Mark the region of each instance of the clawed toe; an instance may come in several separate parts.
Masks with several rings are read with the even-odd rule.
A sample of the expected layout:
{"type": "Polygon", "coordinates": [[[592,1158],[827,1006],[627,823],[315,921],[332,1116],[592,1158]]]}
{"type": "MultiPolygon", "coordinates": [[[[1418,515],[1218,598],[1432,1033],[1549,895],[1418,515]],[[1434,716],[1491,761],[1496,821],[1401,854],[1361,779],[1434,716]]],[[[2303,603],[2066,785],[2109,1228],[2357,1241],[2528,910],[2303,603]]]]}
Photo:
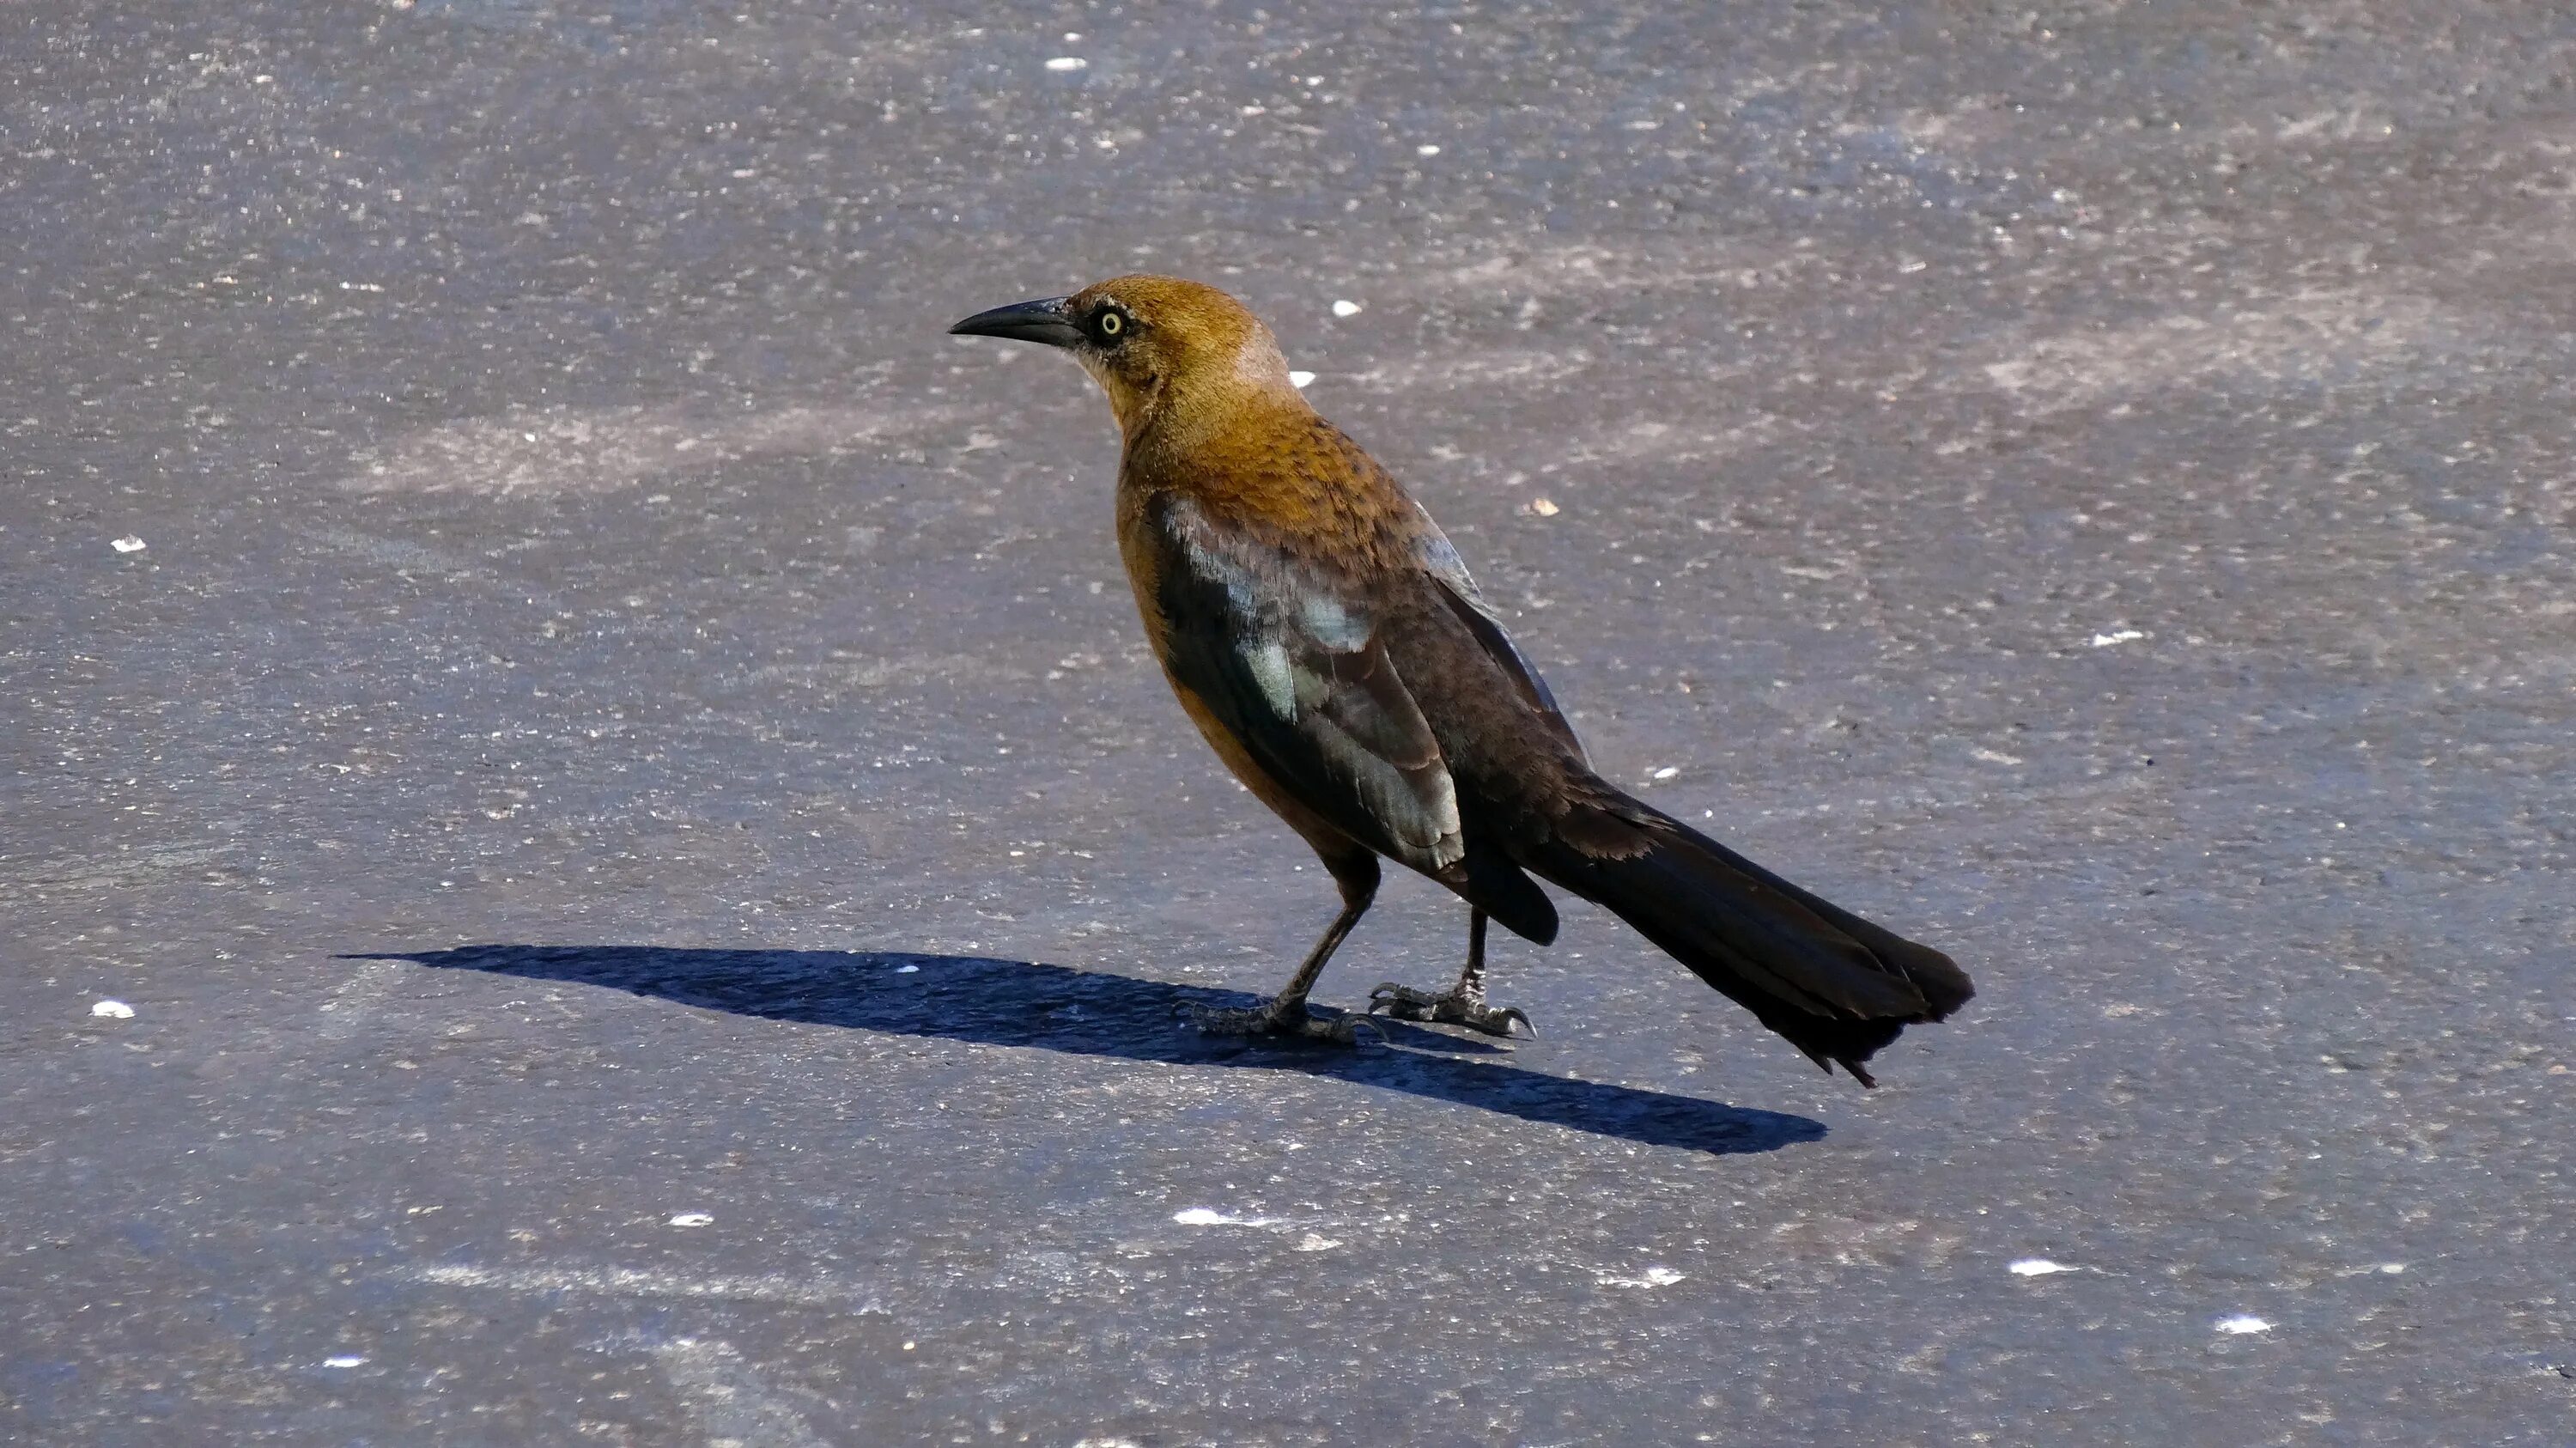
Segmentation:
{"type": "Polygon", "coordinates": [[[1392,982],[1385,982],[1376,987],[1370,995],[1369,1013],[1373,1015],[1383,1011],[1398,1020],[1423,1021],[1433,1019],[1432,1013],[1443,998],[1392,982]]]}
{"type": "Polygon", "coordinates": [[[1438,995],[1389,982],[1379,985],[1370,996],[1370,1015],[1383,1010],[1393,1018],[1408,1021],[1461,1025],[1482,1033],[1508,1039],[1512,1037],[1515,1022],[1535,1040],[1538,1033],[1526,1014],[1517,1007],[1494,1008],[1454,991],[1438,995]]]}
{"type": "Polygon", "coordinates": [[[1186,1012],[1195,1028],[1204,1034],[1213,1035],[1310,1040],[1345,1046],[1356,1046],[1365,1018],[1338,1012],[1320,1017],[1309,1012],[1303,1002],[1284,1004],[1273,998],[1252,1009],[1226,1009],[1191,1005],[1186,1012]]]}

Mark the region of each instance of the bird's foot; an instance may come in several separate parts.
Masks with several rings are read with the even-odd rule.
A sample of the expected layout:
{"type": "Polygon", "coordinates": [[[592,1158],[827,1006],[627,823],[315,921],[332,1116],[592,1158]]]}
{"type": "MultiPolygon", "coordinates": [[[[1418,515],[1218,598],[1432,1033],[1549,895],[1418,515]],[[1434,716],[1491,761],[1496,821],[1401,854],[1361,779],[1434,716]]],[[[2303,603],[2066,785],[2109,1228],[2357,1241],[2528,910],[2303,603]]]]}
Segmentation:
{"type": "Polygon", "coordinates": [[[1194,1005],[1187,1010],[1193,1025],[1203,1034],[1232,1036],[1310,1040],[1355,1047],[1365,1017],[1339,1012],[1320,1017],[1310,1013],[1303,1000],[1286,1001],[1273,997],[1250,1009],[1224,1009],[1194,1005]]]}
{"type": "Polygon", "coordinates": [[[1488,1035],[1511,1039],[1515,1021],[1535,1040],[1537,1033],[1525,1012],[1513,1007],[1495,1008],[1456,990],[1438,995],[1389,982],[1381,984],[1371,993],[1369,1010],[1372,1015],[1382,1010],[1398,1020],[1462,1025],[1488,1035]]]}

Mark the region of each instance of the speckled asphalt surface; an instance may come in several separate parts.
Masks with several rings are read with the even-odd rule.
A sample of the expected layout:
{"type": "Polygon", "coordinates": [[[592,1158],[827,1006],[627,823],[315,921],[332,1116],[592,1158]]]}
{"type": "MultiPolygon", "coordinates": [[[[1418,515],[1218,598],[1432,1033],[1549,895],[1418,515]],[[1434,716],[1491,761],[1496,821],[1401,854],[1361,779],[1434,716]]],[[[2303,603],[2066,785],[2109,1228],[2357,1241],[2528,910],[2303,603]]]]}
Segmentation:
{"type": "MultiPolygon", "coordinates": [[[[2576,17],[2544,4],[1560,7],[689,6],[287,2],[218,7],[10,6],[0,27],[0,843],[0,1441],[35,1444],[2566,1443],[2576,1439],[2569,820],[2576,815],[2576,17]],[[1555,952],[1502,943],[1497,991],[1546,1033],[1508,1049],[1411,1028],[1350,1056],[1235,1048],[1180,1029],[1178,1007],[1270,988],[1333,908],[1318,871],[1192,738],[1141,648],[1108,535],[1114,439],[1091,385],[1058,359],[940,335],[962,313],[1138,267],[1216,280],[1269,316],[1315,399],[1427,499],[1568,701],[1604,769],[1802,882],[1954,950],[1983,987],[1972,1010],[1882,1056],[1882,1091],[1824,1077],[1604,916],[1575,907],[1555,952]]],[[[1327,1002],[1454,971],[1461,910],[1399,880],[1323,984],[1327,1002]]]]}

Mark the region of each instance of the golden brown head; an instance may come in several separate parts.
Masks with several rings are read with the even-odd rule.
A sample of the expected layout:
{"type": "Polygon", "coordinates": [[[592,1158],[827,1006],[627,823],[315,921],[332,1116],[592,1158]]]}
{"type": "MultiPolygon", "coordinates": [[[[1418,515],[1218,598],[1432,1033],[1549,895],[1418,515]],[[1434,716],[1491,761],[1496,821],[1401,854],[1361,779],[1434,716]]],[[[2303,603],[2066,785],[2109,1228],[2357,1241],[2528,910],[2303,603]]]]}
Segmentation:
{"type": "Polygon", "coordinates": [[[1222,291],[1196,282],[1152,275],[1129,275],[1101,281],[1068,296],[1035,300],[982,312],[952,325],[949,332],[1037,342],[1070,351],[1105,389],[1124,436],[1132,441],[1150,431],[1186,430],[1244,406],[1265,403],[1304,407],[1273,336],[1245,307],[1222,291]]]}

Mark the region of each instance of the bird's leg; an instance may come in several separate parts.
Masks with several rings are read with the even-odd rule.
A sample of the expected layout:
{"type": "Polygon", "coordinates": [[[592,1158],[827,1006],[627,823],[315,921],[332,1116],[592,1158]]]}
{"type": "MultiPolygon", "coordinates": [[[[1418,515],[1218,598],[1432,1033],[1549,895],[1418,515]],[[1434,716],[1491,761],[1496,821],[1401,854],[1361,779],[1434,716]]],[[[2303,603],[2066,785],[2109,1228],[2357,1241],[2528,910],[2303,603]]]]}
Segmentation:
{"type": "Polygon", "coordinates": [[[1356,1045],[1359,1018],[1343,1014],[1319,1020],[1308,1013],[1307,997],[1326,964],[1371,904],[1379,878],[1374,855],[1365,855],[1360,862],[1326,861],[1342,890],[1345,906],[1282,990],[1252,1009],[1193,1008],[1196,1028],[1210,1034],[1301,1037],[1356,1045]]]}
{"type": "Polygon", "coordinates": [[[1517,1008],[1494,1008],[1486,1005],[1484,994],[1485,952],[1488,919],[1484,910],[1471,908],[1468,958],[1456,986],[1445,995],[1437,995],[1392,983],[1383,983],[1371,994],[1371,1015],[1382,1009],[1397,1019],[1462,1025],[1487,1034],[1510,1037],[1514,1021],[1536,1038],[1537,1033],[1525,1013],[1517,1008]]]}

